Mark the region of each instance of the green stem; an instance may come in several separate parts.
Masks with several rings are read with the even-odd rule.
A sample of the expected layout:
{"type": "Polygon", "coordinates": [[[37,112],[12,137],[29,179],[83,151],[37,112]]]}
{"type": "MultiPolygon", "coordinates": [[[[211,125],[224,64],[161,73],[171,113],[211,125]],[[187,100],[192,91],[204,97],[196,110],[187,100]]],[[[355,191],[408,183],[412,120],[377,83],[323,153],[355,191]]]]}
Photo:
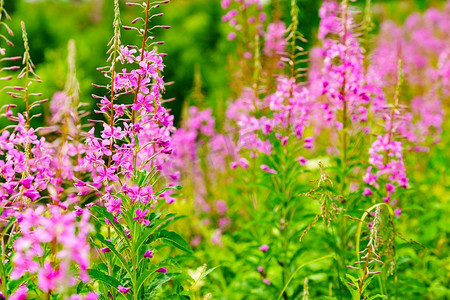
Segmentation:
{"type": "Polygon", "coordinates": [[[312,264],[329,258],[334,257],[334,254],[330,254],[313,260],[305,263],[299,266],[291,275],[288,280],[285,284],[277,299],[281,299],[282,296],[287,288],[289,284],[292,280],[297,272],[301,270],[304,267],[310,264],[312,264]]]}

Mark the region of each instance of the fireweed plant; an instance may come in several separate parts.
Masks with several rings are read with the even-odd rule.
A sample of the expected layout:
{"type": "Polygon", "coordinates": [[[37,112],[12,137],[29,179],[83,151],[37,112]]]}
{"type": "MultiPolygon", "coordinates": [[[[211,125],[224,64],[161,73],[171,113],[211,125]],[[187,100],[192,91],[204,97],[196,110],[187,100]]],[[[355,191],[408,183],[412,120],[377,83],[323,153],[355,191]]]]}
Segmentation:
{"type": "MultiPolygon", "coordinates": [[[[81,121],[86,117],[79,100],[75,66],[74,41],[69,42],[68,73],[65,90],[55,93],[50,105],[52,113],[48,127],[33,129],[31,119],[41,116],[31,111],[44,102],[29,87],[41,81],[31,60],[25,25],[22,21],[22,30],[25,52],[23,57],[4,57],[1,61],[22,62],[23,66],[4,67],[3,72],[21,70],[18,76],[24,85],[4,88],[9,95],[25,102],[25,112],[13,113],[14,104],[2,107],[2,116],[13,124],[2,129],[0,145],[1,187],[0,225],[1,233],[1,297],[11,299],[146,299],[158,297],[161,287],[170,281],[173,288],[167,293],[172,296],[190,293],[189,288],[196,281],[183,273],[181,264],[193,251],[178,233],[168,230],[168,226],[179,218],[166,210],[175,199],[172,190],[180,190],[179,186],[168,186],[158,177],[163,163],[172,153],[171,134],[174,129],[172,115],[162,106],[164,89],[162,54],[157,52],[157,46],[163,44],[150,34],[157,28],[169,29],[168,25],[152,25],[151,20],[163,14],[153,14],[153,10],[168,1],[131,2],[126,5],[142,8],[144,14],[131,22],[143,28],[121,26],[119,1],[114,1],[114,34],[110,42],[108,66],[99,68],[108,81],[105,85],[94,84],[107,92],[93,97],[99,101],[96,113],[104,117],[105,121],[91,120],[95,124],[85,131],[81,121]],[[141,39],[139,46],[121,45],[121,29],[137,31],[141,39]],[[175,256],[174,247],[189,255],[175,256]],[[187,283],[187,290],[183,288],[182,282],[187,283]]],[[[1,1],[2,24],[13,34],[3,19],[9,19],[1,1]]],[[[6,76],[2,80],[10,80],[13,76],[6,76]]],[[[7,37],[3,36],[4,40],[11,44],[7,37]]],[[[207,275],[206,268],[201,276],[207,275]]]]}
{"type": "MultiPolygon", "coordinates": [[[[289,27],[282,22],[278,10],[270,17],[260,1],[221,1],[224,16],[222,20],[230,30],[226,38],[237,47],[236,56],[230,60],[232,98],[228,100],[225,121],[215,119],[204,103],[188,109],[179,133],[183,147],[176,147],[177,158],[169,169],[178,170],[182,185],[191,185],[185,196],[193,200],[195,213],[200,220],[190,227],[191,244],[214,264],[222,266],[211,277],[220,292],[204,283],[204,289],[225,298],[274,298],[293,299],[312,294],[341,299],[350,298],[359,299],[397,297],[415,294],[402,287],[398,267],[397,247],[410,247],[419,253],[420,243],[403,237],[397,226],[406,221],[403,209],[408,203],[411,186],[404,151],[427,151],[438,142],[443,120],[442,106],[448,74],[448,61],[445,43],[449,38],[441,30],[449,25],[444,20],[449,13],[431,9],[422,16],[412,14],[403,29],[389,22],[381,24],[381,35],[372,43],[371,1],[365,1],[362,12],[352,1],[324,1],[319,13],[318,46],[312,49],[308,60],[301,46],[304,41],[298,30],[298,8],[292,2],[289,27]],[[426,81],[414,81],[421,74],[430,74],[426,81]],[[411,95],[425,95],[419,100],[411,101],[411,95]],[[212,255],[206,248],[213,246],[215,250],[212,255]],[[430,42],[437,46],[428,50],[430,42]],[[309,61],[309,69],[301,69],[309,61]]],[[[416,152],[408,152],[408,159],[416,156],[416,152]]],[[[274,1],[272,7],[279,7],[281,1],[274,1]]],[[[188,204],[179,207],[184,211],[188,204]]]]}

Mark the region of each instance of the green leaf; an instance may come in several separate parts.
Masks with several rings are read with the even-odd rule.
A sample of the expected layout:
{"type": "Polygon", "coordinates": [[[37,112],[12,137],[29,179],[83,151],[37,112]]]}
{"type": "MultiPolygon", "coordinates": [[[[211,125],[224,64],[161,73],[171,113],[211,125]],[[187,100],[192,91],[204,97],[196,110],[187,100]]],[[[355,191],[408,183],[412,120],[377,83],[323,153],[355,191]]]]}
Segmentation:
{"type": "Polygon", "coordinates": [[[89,276],[95,280],[104,282],[105,283],[116,289],[117,289],[120,284],[121,284],[117,279],[102,272],[98,270],[94,269],[89,269],[88,272],[89,276]]]}
{"type": "Polygon", "coordinates": [[[119,260],[130,276],[132,274],[130,269],[124,257],[115,249],[115,245],[112,243],[108,241],[99,233],[97,233],[96,236],[98,240],[99,240],[109,248],[112,252],[119,260]]]}
{"type": "Polygon", "coordinates": [[[180,190],[183,188],[180,186],[170,186],[172,187],[167,187],[161,190],[154,194],[156,195],[154,196],[158,196],[165,192],[165,191],[170,190],[180,190]]]}
{"type": "Polygon", "coordinates": [[[135,292],[137,296],[138,294],[139,296],[140,290],[145,281],[151,277],[156,271],[158,269],[154,264],[151,269],[146,271],[142,273],[136,283],[136,286],[137,288],[135,292]]]}
{"type": "Polygon", "coordinates": [[[161,286],[165,283],[178,277],[179,277],[180,273],[169,273],[165,274],[161,277],[154,280],[152,282],[149,286],[149,289],[150,291],[158,289],[161,286]]]}
{"type": "Polygon", "coordinates": [[[372,276],[368,278],[367,277],[363,284],[362,291],[363,292],[365,291],[367,287],[370,283],[370,282],[376,277],[372,276]]]}
{"type": "Polygon", "coordinates": [[[122,237],[127,243],[129,246],[129,241],[124,229],[122,225],[115,222],[117,221],[114,220],[114,216],[110,213],[106,211],[107,210],[101,207],[95,206],[90,209],[93,211],[98,215],[109,220],[109,221],[112,225],[118,234],[119,233],[122,237]]]}
{"type": "Polygon", "coordinates": [[[154,241],[160,239],[170,244],[179,249],[191,254],[193,254],[193,252],[191,248],[187,242],[178,234],[177,233],[172,231],[163,230],[154,235],[153,239],[152,237],[152,241],[154,241]]]}

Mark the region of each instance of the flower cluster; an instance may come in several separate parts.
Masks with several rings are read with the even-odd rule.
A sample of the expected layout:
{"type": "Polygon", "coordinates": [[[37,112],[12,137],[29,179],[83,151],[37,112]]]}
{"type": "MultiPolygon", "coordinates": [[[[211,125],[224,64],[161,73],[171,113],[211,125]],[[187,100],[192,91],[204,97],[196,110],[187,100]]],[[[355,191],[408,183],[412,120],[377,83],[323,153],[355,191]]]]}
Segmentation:
{"type": "MultiPolygon", "coordinates": [[[[264,154],[270,156],[274,146],[269,138],[272,134],[281,145],[286,146],[289,140],[303,140],[303,147],[309,150],[312,146],[312,138],[304,136],[305,130],[309,123],[311,103],[308,90],[300,84],[296,83],[294,78],[289,78],[285,76],[280,76],[277,80],[276,91],[272,94],[267,95],[262,101],[256,97],[251,89],[247,89],[242,93],[241,97],[231,104],[227,111],[227,118],[233,122],[229,127],[236,126],[238,134],[238,139],[235,146],[237,156],[231,167],[235,168],[239,166],[246,169],[248,165],[247,159],[242,156],[244,150],[249,152],[250,157],[254,158],[260,154],[264,154]],[[265,115],[261,117],[255,116],[261,111],[266,111],[265,115]]],[[[262,164],[261,169],[272,174],[273,170],[262,164]]]]}
{"type": "Polygon", "coordinates": [[[378,74],[376,80],[386,88],[393,87],[393,83],[397,73],[396,62],[400,59],[404,62],[405,76],[405,88],[413,93],[414,97],[406,99],[411,109],[404,113],[403,117],[405,121],[399,128],[399,133],[413,146],[409,147],[414,150],[427,151],[430,145],[439,141],[442,130],[442,124],[444,120],[443,100],[448,93],[448,84],[450,60],[449,56],[450,50],[446,33],[448,29],[448,18],[450,6],[447,2],[446,9],[442,12],[432,7],[422,15],[416,13],[409,16],[403,25],[397,25],[391,21],[381,23],[381,30],[376,47],[373,52],[369,69],[378,74]]]}
{"type": "Polygon", "coordinates": [[[352,13],[345,2],[341,6],[335,1],[324,1],[319,13],[321,20],[319,27],[319,38],[322,42],[322,47],[320,51],[322,63],[321,77],[316,78],[321,81],[322,93],[326,100],[321,105],[324,121],[331,126],[340,129],[347,126],[347,121],[362,123],[368,121],[368,112],[367,107],[370,99],[366,84],[365,71],[363,65],[363,61],[364,57],[358,40],[354,32],[355,26],[352,13]],[[342,111],[342,118],[340,115],[342,111]]]}
{"type": "MultiPolygon", "coordinates": [[[[364,181],[378,190],[380,182],[385,182],[385,191],[383,199],[386,203],[392,201],[391,197],[397,187],[408,188],[408,181],[403,160],[402,142],[390,139],[389,135],[379,135],[372,145],[369,151],[370,157],[369,162],[370,166],[367,168],[364,181]]],[[[365,188],[364,195],[368,196],[372,194],[372,192],[369,188],[365,188]]]]}
{"type": "MultiPolygon", "coordinates": [[[[248,30],[249,26],[255,27],[259,35],[263,35],[263,28],[262,24],[266,21],[266,14],[262,11],[263,7],[261,1],[262,0],[246,0],[242,1],[236,0],[221,0],[222,9],[228,10],[226,14],[222,17],[222,21],[228,23],[232,26],[235,31],[228,33],[228,39],[232,40],[236,38],[236,32],[241,32],[248,31],[241,34],[245,35],[243,39],[249,39],[251,34],[248,30]],[[236,6],[236,8],[229,10],[231,6],[236,6]],[[242,14],[242,19],[240,15],[240,14],[242,14]]],[[[244,55],[248,58],[251,57],[251,53],[247,53],[244,55]]]]}
{"type": "MultiPolygon", "coordinates": [[[[162,171],[171,185],[185,185],[191,182],[194,190],[194,205],[197,214],[204,213],[206,216],[202,224],[218,228],[212,237],[212,241],[215,245],[220,242],[221,232],[230,224],[230,220],[225,216],[227,209],[226,204],[223,200],[208,201],[211,197],[209,190],[211,189],[210,184],[216,180],[220,173],[226,171],[226,162],[229,156],[228,143],[228,137],[219,133],[215,129],[215,119],[212,115],[212,109],[201,110],[194,106],[190,106],[187,116],[187,119],[183,120],[183,125],[179,128],[171,135],[171,139],[174,151],[170,158],[164,162],[162,171]],[[213,223],[212,219],[217,219],[217,223],[213,223]]],[[[192,243],[195,244],[200,237],[198,234],[192,243]]]]}
{"type": "MultiPolygon", "coordinates": [[[[96,137],[94,128],[90,130],[87,140],[88,148],[84,157],[84,164],[92,173],[92,183],[79,180],[76,185],[80,188],[80,193],[84,193],[85,187],[90,186],[98,190],[103,186],[106,190],[102,197],[109,212],[118,215],[121,211],[121,199],[114,194],[118,192],[129,194],[133,203],[137,198],[144,204],[156,198],[151,186],[138,187],[134,185],[125,185],[117,186],[119,182],[119,175],[130,180],[137,170],[150,170],[154,167],[158,167],[157,155],[171,155],[170,133],[173,127],[173,118],[161,104],[162,98],[161,94],[164,90],[163,77],[159,74],[163,70],[162,57],[154,51],[143,50],[139,55],[134,47],[120,47],[120,60],[127,63],[136,64],[139,68],[128,71],[124,69],[114,77],[114,91],[117,95],[134,93],[135,100],[132,105],[118,104],[111,105],[111,101],[105,96],[100,101],[100,112],[107,113],[113,112],[113,118],[110,124],[103,122],[100,137],[96,137]]],[[[168,201],[172,201],[170,196],[166,195],[168,201]]]]}
{"type": "Polygon", "coordinates": [[[63,210],[59,206],[50,206],[46,207],[40,206],[16,213],[21,236],[14,241],[14,253],[12,260],[14,267],[10,277],[15,280],[23,278],[25,274],[37,274],[38,289],[47,293],[51,291],[64,292],[62,289],[75,285],[78,281],[87,282],[89,278],[88,274],[90,246],[88,240],[90,228],[89,219],[90,213],[86,210],[80,209],[68,212],[63,210]]]}

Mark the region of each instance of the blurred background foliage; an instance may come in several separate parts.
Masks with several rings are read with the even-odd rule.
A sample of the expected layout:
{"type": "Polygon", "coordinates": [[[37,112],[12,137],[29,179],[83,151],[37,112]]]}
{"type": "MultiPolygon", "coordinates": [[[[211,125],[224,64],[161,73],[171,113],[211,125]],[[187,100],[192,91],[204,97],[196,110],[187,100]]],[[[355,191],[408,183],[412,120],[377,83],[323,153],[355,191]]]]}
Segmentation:
{"type": "MultiPolygon", "coordinates": [[[[77,75],[80,82],[81,94],[81,101],[92,105],[92,93],[97,92],[90,83],[105,83],[104,78],[95,68],[105,65],[107,44],[112,34],[113,0],[5,0],[6,8],[12,18],[11,27],[16,34],[13,38],[14,48],[7,48],[7,55],[22,55],[23,45],[20,29],[20,20],[25,21],[29,38],[32,59],[36,66],[37,74],[41,76],[43,83],[36,87],[36,91],[42,92],[45,98],[51,98],[54,92],[64,89],[67,68],[66,61],[68,39],[75,39],[77,51],[77,75]]],[[[172,81],[176,83],[167,87],[166,98],[176,98],[170,105],[178,121],[184,102],[192,97],[195,76],[201,84],[201,93],[205,96],[204,101],[217,112],[221,110],[228,96],[230,75],[227,68],[227,63],[235,51],[233,43],[228,42],[225,37],[230,29],[220,21],[223,14],[219,0],[172,0],[172,4],[163,6],[164,16],[157,21],[171,26],[172,30],[160,30],[154,34],[166,43],[160,50],[168,54],[165,73],[166,81],[172,81]]],[[[401,23],[411,11],[422,11],[431,6],[439,6],[446,1],[438,0],[373,0],[374,23],[378,25],[383,19],[392,19],[401,23]]],[[[297,0],[300,10],[300,29],[308,40],[307,49],[314,43],[318,21],[318,10],[322,0],[297,0]]],[[[123,24],[129,25],[138,13],[135,7],[126,6],[123,0],[121,9],[123,24]]],[[[123,31],[122,44],[132,44],[137,42],[134,31],[123,31]]],[[[289,0],[281,0],[281,17],[289,23],[289,0]]],[[[0,105],[11,103],[9,97],[1,97],[0,105]]],[[[270,1],[265,1],[268,15],[272,14],[270,1]]],[[[357,0],[354,5],[364,5],[365,0],[357,0]]],[[[16,83],[2,82],[1,85],[16,83]]]]}

